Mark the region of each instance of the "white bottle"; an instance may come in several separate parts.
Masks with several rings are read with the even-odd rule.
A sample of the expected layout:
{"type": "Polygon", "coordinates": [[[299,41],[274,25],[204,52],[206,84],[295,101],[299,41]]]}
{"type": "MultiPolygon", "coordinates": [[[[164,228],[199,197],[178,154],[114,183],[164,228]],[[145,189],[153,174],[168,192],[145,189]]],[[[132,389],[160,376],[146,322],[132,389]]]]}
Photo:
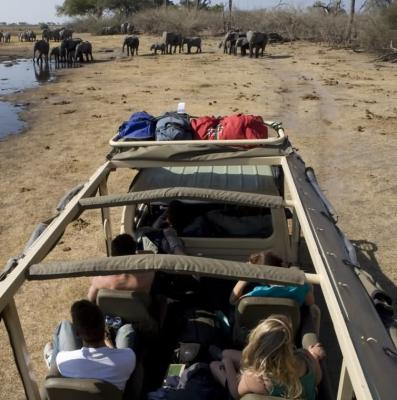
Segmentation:
{"type": "Polygon", "coordinates": [[[185,112],[185,102],[181,102],[179,103],[178,104],[177,109],[177,113],[184,114],[185,112]]]}

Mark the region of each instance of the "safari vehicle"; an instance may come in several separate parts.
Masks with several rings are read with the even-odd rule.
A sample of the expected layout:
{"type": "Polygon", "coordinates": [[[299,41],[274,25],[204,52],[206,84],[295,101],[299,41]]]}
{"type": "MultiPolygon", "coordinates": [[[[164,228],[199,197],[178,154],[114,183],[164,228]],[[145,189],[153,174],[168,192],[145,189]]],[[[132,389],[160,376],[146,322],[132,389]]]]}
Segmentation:
{"type": "MultiPolygon", "coordinates": [[[[375,305],[390,300],[368,274],[361,270],[353,247],[338,227],[336,213],[321,191],[311,168],[307,168],[297,152],[293,149],[280,123],[266,122],[272,132],[268,139],[240,141],[117,142],[114,137],[109,143],[114,147],[106,162],[82,185],[72,190],[61,202],[56,217],[40,226],[23,252],[6,266],[0,281],[0,310],[8,332],[15,359],[28,399],[39,399],[37,383],[32,379],[25,342],[13,296],[26,280],[45,280],[151,270],[168,278],[167,296],[182,302],[187,292],[196,291],[198,297],[222,309],[226,303],[230,289],[237,279],[283,285],[300,285],[307,281],[315,285],[316,298],[321,308],[321,339],[327,349],[328,357],[322,366],[324,374],[318,399],[377,399],[382,400],[395,399],[395,382],[397,375],[397,359],[396,340],[385,325],[375,305]],[[136,234],[140,228],[153,224],[174,200],[182,204],[179,234],[184,243],[186,255],[146,254],[118,257],[110,257],[114,208],[121,209],[121,232],[136,234]],[[99,210],[106,241],[108,257],[80,260],[44,261],[70,224],[87,210],[99,210]],[[248,254],[262,250],[272,250],[294,265],[302,267],[286,269],[263,265],[247,265],[248,254]],[[128,192],[108,194],[108,179],[121,172],[128,175],[130,186],[128,192]],[[204,214],[209,225],[191,230],[195,220],[204,214]],[[179,279],[194,276],[195,286],[192,291],[187,280],[179,279]]],[[[112,391],[108,384],[65,378],[47,378],[46,383],[49,399],[78,398],[120,398],[122,394],[112,391]],[[93,386],[102,393],[92,394],[93,386]]],[[[236,325],[232,336],[238,336],[245,324],[254,324],[274,311],[294,314],[299,324],[299,306],[278,299],[278,304],[254,299],[251,303],[238,304],[235,311],[236,325]]],[[[143,363],[145,378],[151,387],[160,386],[166,369],[173,359],[164,352],[155,363],[143,363]]],[[[136,303],[128,310],[128,303],[134,296],[104,293],[99,301],[117,309],[126,318],[148,318],[134,315],[136,303]]],[[[164,333],[161,325],[157,334],[161,343],[171,349],[177,338],[172,329],[164,333]]],[[[265,399],[269,397],[248,395],[246,399],[265,399]]],[[[146,398],[143,392],[135,398],[146,398]]]]}

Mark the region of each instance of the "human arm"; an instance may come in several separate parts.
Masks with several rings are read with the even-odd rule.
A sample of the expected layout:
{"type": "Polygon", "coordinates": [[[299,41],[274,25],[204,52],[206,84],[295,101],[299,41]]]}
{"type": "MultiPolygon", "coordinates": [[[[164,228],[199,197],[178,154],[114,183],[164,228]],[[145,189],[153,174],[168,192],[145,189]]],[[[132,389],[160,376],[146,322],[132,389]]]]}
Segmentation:
{"type": "Polygon", "coordinates": [[[315,304],[315,300],[314,295],[313,288],[311,284],[307,284],[309,288],[309,289],[305,296],[304,304],[310,306],[314,304],[315,304]]]}
{"type": "Polygon", "coordinates": [[[248,283],[248,282],[239,280],[241,281],[239,281],[237,282],[232,291],[229,298],[229,303],[232,305],[237,305],[238,301],[243,294],[244,290],[248,283]]]}
{"type": "Polygon", "coordinates": [[[95,305],[98,292],[99,289],[95,286],[94,281],[94,280],[91,281],[91,285],[89,288],[87,295],[88,300],[93,303],[94,303],[95,305]]]}
{"type": "Polygon", "coordinates": [[[234,361],[232,358],[224,357],[222,361],[225,370],[227,386],[229,392],[233,398],[234,399],[238,400],[240,397],[238,390],[238,375],[237,370],[236,370],[234,361]]]}
{"type": "Polygon", "coordinates": [[[322,370],[320,365],[320,361],[325,358],[326,354],[322,344],[318,342],[316,344],[309,346],[306,352],[308,355],[309,360],[310,358],[311,365],[315,375],[316,385],[317,385],[321,382],[322,376],[322,370]]]}
{"type": "Polygon", "coordinates": [[[162,230],[165,238],[168,243],[169,247],[169,252],[172,254],[180,255],[184,255],[185,253],[183,243],[181,239],[177,236],[177,233],[175,229],[171,227],[162,230]]]}

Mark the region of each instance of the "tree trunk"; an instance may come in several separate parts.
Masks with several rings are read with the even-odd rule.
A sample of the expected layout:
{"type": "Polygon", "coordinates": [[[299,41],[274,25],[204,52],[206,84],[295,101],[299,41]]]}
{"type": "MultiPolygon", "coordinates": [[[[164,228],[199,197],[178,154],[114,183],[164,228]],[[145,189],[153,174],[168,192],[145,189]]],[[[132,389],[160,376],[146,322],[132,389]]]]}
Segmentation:
{"type": "Polygon", "coordinates": [[[350,13],[347,31],[346,38],[346,42],[349,43],[351,42],[351,39],[354,21],[355,9],[355,0],[351,0],[350,7],[350,13]]]}
{"type": "Polygon", "coordinates": [[[231,30],[232,26],[232,12],[233,0],[229,0],[229,6],[228,4],[229,12],[229,17],[228,26],[228,30],[231,30]]]}

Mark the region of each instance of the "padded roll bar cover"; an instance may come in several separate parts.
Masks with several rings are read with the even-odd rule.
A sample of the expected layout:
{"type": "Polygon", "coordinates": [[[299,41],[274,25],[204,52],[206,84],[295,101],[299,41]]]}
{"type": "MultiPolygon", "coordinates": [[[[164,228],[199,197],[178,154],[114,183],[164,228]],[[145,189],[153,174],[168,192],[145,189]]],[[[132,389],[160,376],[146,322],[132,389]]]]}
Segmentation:
{"type": "Polygon", "coordinates": [[[236,308],[235,315],[235,322],[233,332],[233,340],[240,345],[245,345],[249,331],[256,327],[258,323],[273,314],[282,314],[287,315],[291,318],[294,336],[295,336],[300,325],[300,307],[298,303],[291,299],[286,298],[264,297],[243,297],[239,302],[236,308]]]}
{"type": "Polygon", "coordinates": [[[123,392],[113,385],[98,379],[83,379],[59,377],[51,377],[46,379],[44,384],[47,400],[121,400],[123,396],[123,392]]]}
{"type": "Polygon", "coordinates": [[[148,311],[151,301],[150,296],[145,293],[141,293],[133,291],[119,290],[99,289],[97,296],[97,304],[102,311],[104,315],[119,316],[125,321],[131,323],[140,332],[145,335],[155,335],[158,331],[158,325],[148,311]]]}
{"type": "Polygon", "coordinates": [[[247,394],[240,398],[242,399],[239,400],[280,400],[280,397],[268,396],[269,395],[251,394],[247,394]]]}

